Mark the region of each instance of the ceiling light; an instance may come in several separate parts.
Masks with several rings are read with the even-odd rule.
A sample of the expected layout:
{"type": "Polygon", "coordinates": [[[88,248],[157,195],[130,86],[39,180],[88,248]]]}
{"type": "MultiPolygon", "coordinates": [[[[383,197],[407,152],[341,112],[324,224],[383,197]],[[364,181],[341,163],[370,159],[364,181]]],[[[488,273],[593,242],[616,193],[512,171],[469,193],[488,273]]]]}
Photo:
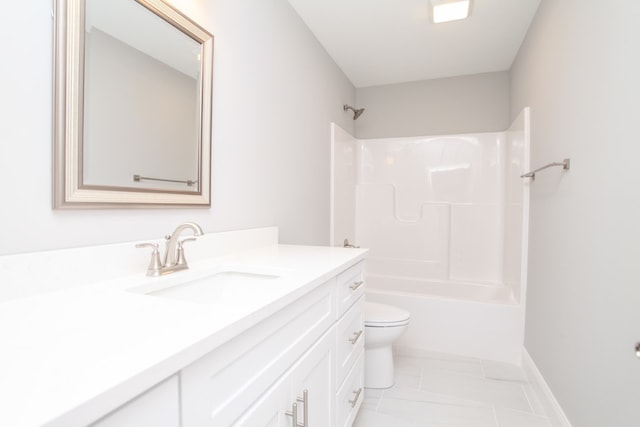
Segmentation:
{"type": "Polygon", "coordinates": [[[470,6],[470,0],[431,0],[433,21],[435,23],[440,23],[468,18],[470,6]]]}

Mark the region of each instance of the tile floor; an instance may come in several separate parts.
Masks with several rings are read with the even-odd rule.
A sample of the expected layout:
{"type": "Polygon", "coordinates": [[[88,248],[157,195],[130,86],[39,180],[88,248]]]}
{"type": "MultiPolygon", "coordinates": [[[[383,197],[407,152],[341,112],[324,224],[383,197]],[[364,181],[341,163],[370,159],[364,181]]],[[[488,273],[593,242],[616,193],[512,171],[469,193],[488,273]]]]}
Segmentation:
{"type": "Polygon", "coordinates": [[[353,427],[553,427],[522,370],[517,366],[496,362],[432,353],[423,353],[418,356],[395,355],[395,372],[396,382],[393,387],[383,390],[366,389],[363,403],[353,427]]]}

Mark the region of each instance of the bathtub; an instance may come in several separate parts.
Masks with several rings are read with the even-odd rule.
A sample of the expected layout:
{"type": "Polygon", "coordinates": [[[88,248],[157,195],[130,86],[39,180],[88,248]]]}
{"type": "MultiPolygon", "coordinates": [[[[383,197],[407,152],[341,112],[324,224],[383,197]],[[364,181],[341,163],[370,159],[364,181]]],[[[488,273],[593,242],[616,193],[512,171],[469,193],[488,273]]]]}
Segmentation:
{"type": "Polygon", "coordinates": [[[394,351],[400,354],[420,354],[426,352],[446,353],[516,364],[520,364],[524,329],[524,312],[522,304],[518,304],[509,288],[498,284],[420,280],[400,277],[377,275],[367,275],[366,301],[390,304],[403,308],[411,313],[411,320],[408,330],[395,344],[394,351]]]}
{"type": "Polygon", "coordinates": [[[529,168],[529,110],[525,109],[507,131],[470,134],[371,139],[356,139],[336,125],[332,125],[330,245],[341,246],[346,239],[356,245],[370,249],[367,258],[367,300],[399,306],[412,314],[408,332],[398,340],[396,350],[404,352],[439,352],[520,364],[524,338],[524,321],[527,269],[529,182],[519,176],[529,168]]]}

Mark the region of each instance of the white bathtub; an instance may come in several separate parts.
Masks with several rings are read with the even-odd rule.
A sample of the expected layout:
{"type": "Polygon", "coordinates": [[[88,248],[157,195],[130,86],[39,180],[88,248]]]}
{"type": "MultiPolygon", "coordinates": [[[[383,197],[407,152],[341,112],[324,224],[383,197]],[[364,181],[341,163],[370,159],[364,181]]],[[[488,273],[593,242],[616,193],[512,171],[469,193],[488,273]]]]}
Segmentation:
{"type": "Polygon", "coordinates": [[[520,363],[523,338],[524,311],[521,304],[517,304],[508,288],[500,285],[437,281],[428,281],[377,275],[368,275],[366,297],[368,301],[390,304],[403,308],[411,313],[411,320],[407,333],[398,340],[394,349],[400,353],[410,354],[423,351],[446,353],[518,364],[520,363]]]}
{"type": "Polygon", "coordinates": [[[450,353],[519,364],[523,342],[527,269],[529,180],[520,179],[520,175],[529,169],[529,112],[526,108],[505,132],[358,140],[334,124],[332,143],[330,243],[340,247],[345,239],[370,251],[367,257],[367,299],[399,306],[411,312],[411,322],[407,333],[399,339],[397,348],[404,351],[421,350],[450,353]]]}
{"type": "Polygon", "coordinates": [[[499,284],[424,280],[412,278],[398,277],[392,277],[371,274],[367,276],[367,286],[370,291],[388,292],[409,297],[424,295],[434,298],[456,299],[480,302],[487,302],[501,304],[517,304],[509,288],[499,284]]]}

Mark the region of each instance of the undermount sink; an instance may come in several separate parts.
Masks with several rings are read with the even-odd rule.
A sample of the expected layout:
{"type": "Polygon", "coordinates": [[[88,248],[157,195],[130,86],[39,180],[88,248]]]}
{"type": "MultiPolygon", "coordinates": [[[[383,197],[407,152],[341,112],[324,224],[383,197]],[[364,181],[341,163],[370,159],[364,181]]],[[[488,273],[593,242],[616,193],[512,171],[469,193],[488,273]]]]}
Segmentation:
{"type": "Polygon", "coordinates": [[[235,301],[242,299],[250,299],[261,298],[270,292],[269,284],[280,277],[280,275],[269,273],[228,270],[224,270],[202,277],[182,282],[153,286],[148,285],[131,289],[130,291],[147,295],[205,304],[220,303],[235,301]]]}

